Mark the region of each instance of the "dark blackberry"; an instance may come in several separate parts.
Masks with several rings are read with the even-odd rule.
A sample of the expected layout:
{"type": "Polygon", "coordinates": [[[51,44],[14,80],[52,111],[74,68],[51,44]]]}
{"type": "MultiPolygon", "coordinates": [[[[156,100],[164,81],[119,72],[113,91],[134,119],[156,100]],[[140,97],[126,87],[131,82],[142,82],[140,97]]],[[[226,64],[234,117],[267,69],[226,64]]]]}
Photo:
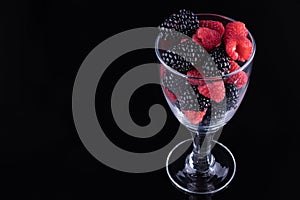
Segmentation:
{"type": "Polygon", "coordinates": [[[199,29],[199,21],[196,15],[192,12],[188,10],[182,9],[177,13],[173,14],[169,17],[160,25],[159,26],[160,31],[162,34],[162,38],[165,39],[179,39],[183,37],[182,33],[183,34],[190,36],[195,32],[198,27],[199,29]]]}
{"type": "Polygon", "coordinates": [[[238,90],[234,84],[225,84],[226,96],[226,106],[227,110],[231,110],[229,109],[234,108],[238,105],[237,104],[239,96],[238,90]]]}
{"type": "MultiPolygon", "coordinates": [[[[197,89],[198,94],[197,92],[197,97],[198,103],[200,106],[200,110],[203,111],[205,109],[210,107],[211,105],[210,99],[204,96],[198,92],[198,91],[197,89]]],[[[193,87],[195,87],[194,85],[193,87]]]]}
{"type": "Polygon", "coordinates": [[[201,66],[203,74],[207,77],[219,77],[229,73],[230,67],[229,58],[226,53],[225,49],[223,45],[220,46],[215,48],[209,52],[209,58],[204,59],[205,63],[203,62],[201,66]]]}
{"type": "Polygon", "coordinates": [[[215,48],[209,52],[209,53],[211,57],[221,74],[222,75],[228,74],[230,69],[229,57],[228,57],[224,47],[223,45],[220,46],[215,48]]]}
{"type": "Polygon", "coordinates": [[[206,69],[210,67],[216,67],[214,63],[209,55],[206,51],[206,50],[196,43],[189,39],[186,40],[186,41],[178,44],[168,50],[163,52],[161,55],[162,58],[165,63],[172,68],[182,73],[187,74],[185,73],[191,70],[195,68],[193,67],[199,67],[203,69],[206,69]]]}
{"type": "Polygon", "coordinates": [[[194,68],[193,67],[191,63],[186,61],[184,58],[175,53],[170,50],[168,50],[163,52],[162,51],[161,57],[164,62],[170,67],[181,73],[185,73],[190,70],[194,68]]]}
{"type": "Polygon", "coordinates": [[[169,39],[179,39],[183,37],[184,35],[181,34],[179,30],[180,18],[178,14],[172,14],[169,18],[165,19],[165,20],[159,27],[160,32],[162,35],[162,39],[168,40],[169,39]]]}
{"type": "Polygon", "coordinates": [[[184,84],[180,89],[180,93],[177,95],[181,110],[187,110],[198,111],[202,111],[210,106],[210,99],[203,96],[204,95],[199,94],[197,87],[189,84],[184,84]]]}
{"type": "Polygon", "coordinates": [[[220,71],[217,67],[215,63],[214,62],[211,57],[209,57],[205,59],[206,60],[202,62],[201,69],[202,73],[206,76],[204,77],[220,77],[222,75],[220,71]]]}
{"type": "Polygon", "coordinates": [[[192,35],[200,26],[200,24],[198,18],[192,11],[184,9],[181,9],[179,12],[180,15],[183,20],[182,21],[181,29],[180,31],[185,34],[189,36],[193,36],[192,35]]]}
{"type": "Polygon", "coordinates": [[[191,63],[191,65],[195,67],[196,66],[202,65],[202,62],[206,60],[208,60],[204,58],[209,58],[209,54],[207,54],[206,50],[203,48],[198,44],[194,42],[190,39],[186,39],[186,41],[178,44],[171,48],[170,51],[184,58],[184,60],[190,63],[191,63]]]}

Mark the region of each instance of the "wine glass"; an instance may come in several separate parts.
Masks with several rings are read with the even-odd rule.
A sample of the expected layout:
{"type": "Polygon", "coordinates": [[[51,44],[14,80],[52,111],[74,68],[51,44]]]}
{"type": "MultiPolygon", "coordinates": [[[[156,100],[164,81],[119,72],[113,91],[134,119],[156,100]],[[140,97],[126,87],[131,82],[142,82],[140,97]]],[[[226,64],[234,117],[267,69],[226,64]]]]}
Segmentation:
{"type": "MultiPolygon", "coordinates": [[[[181,142],[172,149],[167,158],[166,165],[167,174],[174,185],[183,191],[194,194],[211,194],[219,191],[227,187],[234,177],[236,169],[236,163],[233,155],[226,146],[217,141],[223,127],[234,115],[243,99],[249,83],[250,77],[256,45],[253,37],[249,31],[247,37],[252,42],[253,48],[250,58],[242,63],[238,61],[233,63],[237,64],[241,67],[226,73],[214,73],[214,70],[219,72],[215,62],[212,62],[211,54],[203,50],[202,46],[195,47],[192,39],[190,38],[165,40],[160,34],[157,38],[155,45],[155,52],[161,64],[160,71],[160,81],[163,93],[168,104],[174,114],[181,124],[183,124],[191,134],[191,139],[181,142]],[[180,60],[175,63],[169,60],[166,50],[182,44],[184,42],[194,47],[193,51],[186,52],[187,47],[182,51],[175,52],[175,55],[188,60],[195,68],[193,72],[188,74],[181,72],[180,69],[185,70],[191,66],[183,64],[180,60]],[[183,151],[186,145],[192,142],[192,144],[182,157],[178,159],[177,155],[183,151]],[[214,76],[207,76],[202,67],[199,71],[196,65],[201,66],[206,65],[206,70],[213,70],[209,73],[214,76]],[[194,56],[201,50],[202,58],[197,60],[194,56]],[[172,63],[173,67],[170,67],[167,63],[172,63]],[[235,78],[242,77],[242,80],[235,78]]],[[[196,14],[200,19],[215,20],[223,23],[225,25],[236,20],[227,17],[215,14],[196,14]]]]}

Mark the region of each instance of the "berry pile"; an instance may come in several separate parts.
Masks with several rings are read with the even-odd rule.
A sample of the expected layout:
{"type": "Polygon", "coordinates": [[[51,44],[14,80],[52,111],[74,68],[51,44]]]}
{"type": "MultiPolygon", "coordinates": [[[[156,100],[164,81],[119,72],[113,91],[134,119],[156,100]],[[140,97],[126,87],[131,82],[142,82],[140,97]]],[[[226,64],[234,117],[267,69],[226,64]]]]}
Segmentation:
{"type": "Polygon", "coordinates": [[[253,49],[252,43],[248,35],[248,31],[244,23],[239,21],[229,22],[225,24],[221,22],[212,20],[201,19],[191,11],[183,9],[167,18],[159,27],[161,34],[161,38],[166,41],[170,40],[179,39],[178,42],[169,49],[161,52],[161,57],[165,64],[173,69],[173,71],[167,70],[164,65],[161,65],[161,80],[164,92],[169,101],[175,105],[184,115],[191,124],[196,125],[206,126],[212,123],[217,123],[225,117],[227,111],[237,108],[241,91],[248,83],[248,74],[240,69],[245,62],[250,59],[253,49]]]}

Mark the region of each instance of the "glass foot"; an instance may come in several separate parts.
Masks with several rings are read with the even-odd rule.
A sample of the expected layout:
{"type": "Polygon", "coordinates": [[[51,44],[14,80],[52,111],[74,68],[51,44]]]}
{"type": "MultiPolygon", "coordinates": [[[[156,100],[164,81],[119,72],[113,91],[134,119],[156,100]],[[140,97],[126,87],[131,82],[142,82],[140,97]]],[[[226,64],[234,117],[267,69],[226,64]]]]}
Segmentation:
{"type": "Polygon", "coordinates": [[[211,141],[214,145],[211,151],[212,158],[214,163],[204,174],[190,173],[188,169],[185,168],[187,158],[192,150],[192,140],[191,138],[180,143],[173,148],[167,157],[166,166],[167,173],[173,184],[178,188],[188,193],[197,194],[210,194],[215,193],[222,190],[227,187],[232,180],[235,174],[236,170],[236,163],[234,158],[232,154],[228,148],[222,144],[216,141],[211,141]],[[179,156],[175,156],[185,151],[183,150],[187,148],[187,145],[191,145],[191,146],[179,159],[175,160],[179,156]]]}

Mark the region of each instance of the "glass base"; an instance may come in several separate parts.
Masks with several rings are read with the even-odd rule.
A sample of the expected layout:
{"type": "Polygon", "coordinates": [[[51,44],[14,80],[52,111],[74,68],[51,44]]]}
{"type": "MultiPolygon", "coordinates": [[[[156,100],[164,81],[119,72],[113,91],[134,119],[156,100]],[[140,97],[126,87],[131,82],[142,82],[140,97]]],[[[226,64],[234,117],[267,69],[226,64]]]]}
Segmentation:
{"type": "Polygon", "coordinates": [[[212,148],[211,153],[214,159],[214,165],[210,167],[208,171],[204,174],[194,174],[189,173],[184,168],[187,156],[192,152],[192,145],[179,159],[175,160],[178,154],[183,152],[184,148],[186,149],[188,144],[189,146],[192,142],[191,138],[180,143],[173,148],[167,157],[166,166],[167,173],[173,184],[178,188],[188,193],[195,194],[212,194],[222,190],[226,188],[232,180],[235,174],[236,170],[236,163],[234,157],[228,148],[222,144],[216,141],[211,141],[214,143],[214,147],[212,148]]]}

